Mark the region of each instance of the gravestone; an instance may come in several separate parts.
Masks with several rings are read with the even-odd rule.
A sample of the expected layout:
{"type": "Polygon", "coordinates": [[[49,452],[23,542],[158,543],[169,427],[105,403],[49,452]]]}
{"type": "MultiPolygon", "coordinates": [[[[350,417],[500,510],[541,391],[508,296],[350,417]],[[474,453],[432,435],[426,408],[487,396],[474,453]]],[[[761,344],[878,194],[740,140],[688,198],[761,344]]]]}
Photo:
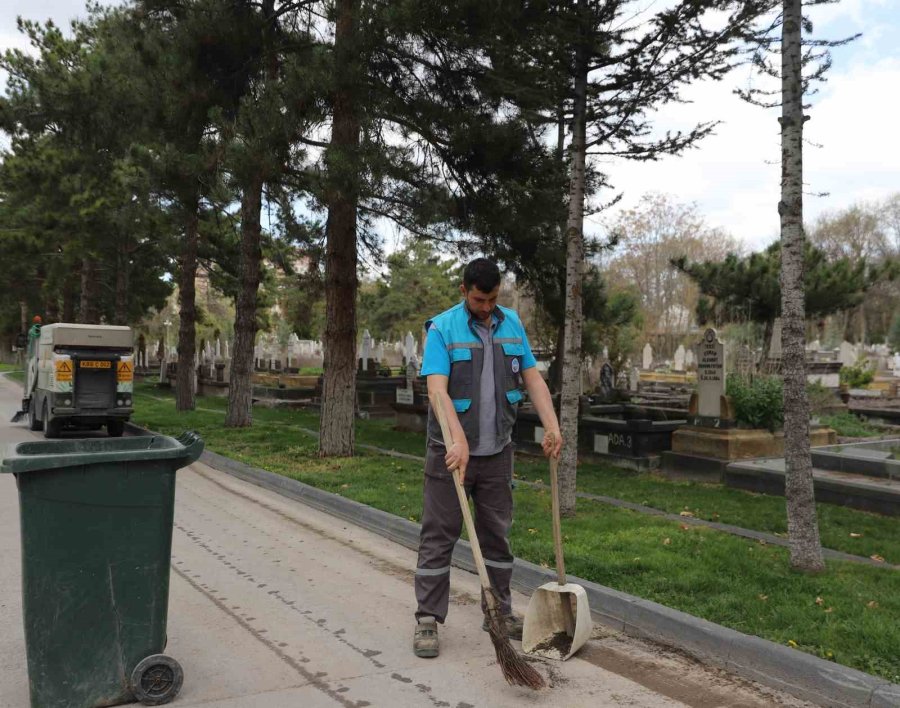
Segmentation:
{"type": "Polygon", "coordinates": [[[674,371],[684,371],[685,367],[685,358],[686,354],[685,349],[683,345],[679,345],[675,352],[674,357],[674,371]]]}
{"type": "Polygon", "coordinates": [[[856,364],[858,356],[855,347],[845,340],[841,342],[839,349],[839,360],[843,366],[852,366],[856,364]]]}
{"type": "Polygon", "coordinates": [[[610,400],[614,398],[615,394],[615,372],[609,362],[605,362],[602,366],[600,372],[600,383],[599,381],[600,394],[603,400],[610,400]]]}
{"type": "Polygon", "coordinates": [[[651,345],[648,342],[644,347],[642,353],[642,367],[644,370],[648,370],[652,367],[653,359],[653,353],[651,345]]]}
{"type": "Polygon", "coordinates": [[[372,338],[368,330],[366,329],[363,334],[358,367],[359,371],[367,371],[368,367],[368,363],[367,363],[372,356],[372,338]]]}
{"type": "Polygon", "coordinates": [[[416,341],[411,332],[408,331],[404,341],[404,357],[407,362],[417,355],[417,346],[416,341]]]}
{"type": "Polygon", "coordinates": [[[690,370],[694,368],[695,360],[695,356],[693,348],[688,348],[685,353],[685,369],[690,370]]]}
{"type": "Polygon", "coordinates": [[[629,376],[628,387],[631,392],[637,392],[639,387],[640,375],[640,371],[637,367],[633,367],[630,372],[629,376]]]}
{"type": "Polygon", "coordinates": [[[720,418],[722,413],[721,406],[721,398],[725,392],[725,349],[723,343],[718,340],[716,330],[712,328],[708,328],[698,346],[698,413],[701,417],[720,418]]]}

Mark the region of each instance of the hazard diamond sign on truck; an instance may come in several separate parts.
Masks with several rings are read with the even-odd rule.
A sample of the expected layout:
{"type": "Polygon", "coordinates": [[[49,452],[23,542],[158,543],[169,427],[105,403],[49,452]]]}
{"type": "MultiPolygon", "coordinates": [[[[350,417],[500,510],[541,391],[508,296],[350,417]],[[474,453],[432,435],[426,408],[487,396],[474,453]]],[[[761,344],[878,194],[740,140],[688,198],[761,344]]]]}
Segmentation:
{"type": "Polygon", "coordinates": [[[55,379],[57,383],[71,383],[73,379],[73,373],[71,361],[67,359],[61,359],[56,361],[55,362],[55,379]]]}
{"type": "Polygon", "coordinates": [[[117,365],[117,383],[127,383],[133,381],[133,362],[130,360],[120,360],[117,365]]]}

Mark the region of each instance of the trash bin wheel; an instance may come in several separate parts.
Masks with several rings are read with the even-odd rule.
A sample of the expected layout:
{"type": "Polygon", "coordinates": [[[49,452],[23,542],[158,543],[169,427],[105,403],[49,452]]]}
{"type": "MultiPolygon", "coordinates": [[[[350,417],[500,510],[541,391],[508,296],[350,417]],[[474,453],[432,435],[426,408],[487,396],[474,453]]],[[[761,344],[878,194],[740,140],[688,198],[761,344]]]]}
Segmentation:
{"type": "Polygon", "coordinates": [[[172,658],[162,654],[155,654],[147,657],[140,661],[134,669],[131,676],[131,689],[136,699],[145,705],[159,705],[167,703],[174,699],[182,687],[184,675],[181,666],[172,658]]]}

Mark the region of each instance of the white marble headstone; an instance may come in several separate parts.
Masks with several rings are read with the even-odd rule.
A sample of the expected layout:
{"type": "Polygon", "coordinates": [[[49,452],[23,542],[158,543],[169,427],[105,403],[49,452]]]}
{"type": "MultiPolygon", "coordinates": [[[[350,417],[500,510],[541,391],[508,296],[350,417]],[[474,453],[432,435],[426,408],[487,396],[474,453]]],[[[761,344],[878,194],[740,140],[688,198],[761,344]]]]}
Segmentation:
{"type": "Polygon", "coordinates": [[[362,343],[360,351],[360,358],[364,368],[368,359],[372,358],[372,338],[367,328],[364,332],[362,339],[362,343]]]}
{"type": "Polygon", "coordinates": [[[686,354],[685,349],[683,345],[679,345],[675,352],[674,357],[674,369],[677,371],[683,371],[685,367],[685,358],[686,354]]]}
{"type": "Polygon", "coordinates": [[[416,341],[411,332],[408,331],[404,341],[404,356],[408,361],[416,355],[417,347],[416,341]]]}
{"type": "Polygon", "coordinates": [[[653,353],[651,345],[648,342],[644,347],[642,353],[642,367],[644,370],[648,370],[651,368],[653,361],[653,353]]]}
{"type": "Polygon", "coordinates": [[[839,350],[839,359],[843,366],[852,366],[856,364],[858,358],[856,348],[846,340],[841,342],[839,350]]]}

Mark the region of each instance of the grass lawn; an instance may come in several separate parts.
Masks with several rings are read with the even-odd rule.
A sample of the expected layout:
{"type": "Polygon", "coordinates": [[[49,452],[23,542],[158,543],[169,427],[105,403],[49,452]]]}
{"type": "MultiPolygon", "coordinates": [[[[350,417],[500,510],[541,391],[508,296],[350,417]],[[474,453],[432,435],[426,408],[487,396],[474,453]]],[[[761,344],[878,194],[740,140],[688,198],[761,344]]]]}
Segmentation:
{"type": "MultiPolygon", "coordinates": [[[[829,561],[826,574],[807,576],[789,571],[785,549],[616,508],[588,500],[579,500],[577,517],[563,521],[568,567],[573,574],[759,636],[899,682],[900,678],[900,573],[892,569],[829,561]]],[[[366,453],[350,459],[318,459],[316,439],[295,431],[294,426],[318,429],[318,416],[307,412],[256,408],[252,429],[223,429],[224,399],[199,398],[197,412],[175,414],[171,396],[147,384],[138,385],[135,421],[166,434],[198,429],[212,450],[416,521],[421,517],[421,463],[366,453]]],[[[679,484],[587,463],[580,468],[580,488],[678,511],[687,506],[694,514],[754,528],[776,531],[783,522],[784,500],[705,485],[679,484]]],[[[820,504],[823,537],[835,540],[832,546],[862,554],[875,547],[888,559],[900,563],[900,520],[820,504]],[[861,539],[849,539],[849,532],[864,534],[861,539]]],[[[518,487],[515,493],[516,513],[510,541],[517,556],[549,566],[553,561],[549,490],[518,487]]],[[[357,441],[422,454],[421,436],[395,432],[386,421],[357,421],[357,441]]],[[[544,473],[544,464],[519,460],[518,476],[533,479],[544,473]]]]}
{"type": "Polygon", "coordinates": [[[19,365],[15,364],[11,364],[5,363],[0,362],[0,373],[8,372],[12,371],[16,371],[20,369],[19,365]]]}
{"type": "Polygon", "coordinates": [[[885,433],[885,428],[869,424],[865,419],[849,411],[845,411],[834,415],[822,417],[820,420],[822,424],[834,429],[839,436],[846,437],[874,437],[885,433]]]}
{"type": "Polygon", "coordinates": [[[11,380],[17,381],[24,385],[25,377],[25,371],[16,369],[14,366],[6,365],[0,365],[0,374],[11,380]],[[9,368],[2,368],[7,367],[9,368]]]}

